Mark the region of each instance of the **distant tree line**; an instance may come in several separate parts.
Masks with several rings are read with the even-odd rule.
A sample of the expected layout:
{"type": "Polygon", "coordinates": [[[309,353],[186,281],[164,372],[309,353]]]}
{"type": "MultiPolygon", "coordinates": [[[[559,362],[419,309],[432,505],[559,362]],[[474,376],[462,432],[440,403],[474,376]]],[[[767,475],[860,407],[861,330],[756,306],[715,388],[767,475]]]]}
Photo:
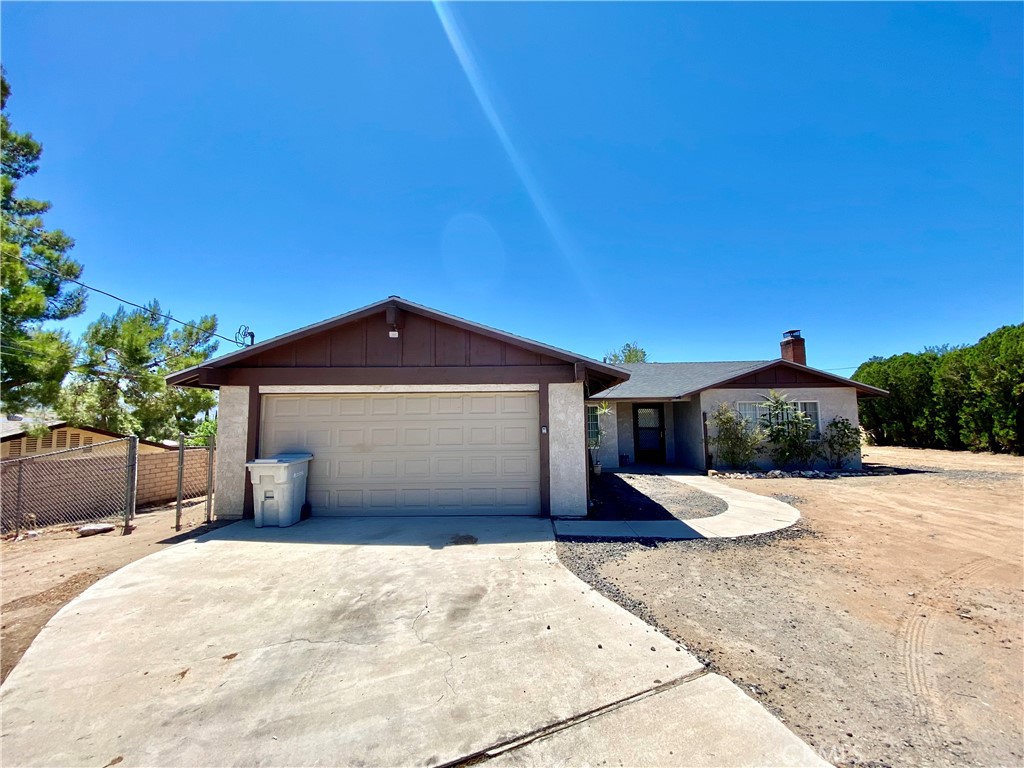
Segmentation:
{"type": "Polygon", "coordinates": [[[860,407],[860,421],[870,438],[877,444],[941,449],[1023,453],[1024,439],[1024,324],[1001,327],[970,346],[928,348],[918,353],[906,353],[886,358],[875,357],[860,365],[852,379],[888,390],[891,397],[864,400],[860,407]]]}

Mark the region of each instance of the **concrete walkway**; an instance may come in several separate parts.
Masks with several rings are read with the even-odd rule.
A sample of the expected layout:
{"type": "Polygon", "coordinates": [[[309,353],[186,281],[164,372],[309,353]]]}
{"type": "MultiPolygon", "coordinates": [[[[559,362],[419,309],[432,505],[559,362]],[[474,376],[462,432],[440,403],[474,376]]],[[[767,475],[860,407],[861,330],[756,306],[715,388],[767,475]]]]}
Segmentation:
{"type": "Polygon", "coordinates": [[[558,534],[565,536],[601,538],[652,538],[672,540],[684,540],[708,538],[735,538],[766,533],[789,527],[799,520],[801,514],[794,507],[778,500],[731,487],[719,481],[704,476],[677,474],[664,477],[718,497],[728,504],[727,510],[715,516],[691,520],[619,521],[555,520],[555,527],[558,534]]]}
{"type": "Polygon", "coordinates": [[[806,744],[727,679],[708,673],[695,657],[570,574],[558,561],[550,521],[536,518],[362,519],[312,519],[288,529],[255,528],[246,521],[138,560],[94,585],[53,617],[0,689],[3,725],[0,747],[5,765],[234,766],[441,766],[468,760],[543,765],[825,765],[806,744]]]}

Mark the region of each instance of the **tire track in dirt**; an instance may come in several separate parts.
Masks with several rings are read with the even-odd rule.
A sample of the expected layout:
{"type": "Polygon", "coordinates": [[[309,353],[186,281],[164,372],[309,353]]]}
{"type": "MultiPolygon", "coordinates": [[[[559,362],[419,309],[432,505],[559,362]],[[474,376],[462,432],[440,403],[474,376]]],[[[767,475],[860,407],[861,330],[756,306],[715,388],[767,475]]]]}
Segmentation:
{"type": "MultiPolygon", "coordinates": [[[[944,708],[945,699],[929,682],[928,662],[934,654],[932,612],[921,613],[921,608],[915,606],[913,615],[904,614],[900,621],[901,625],[897,633],[897,650],[903,662],[904,683],[912,695],[912,713],[921,723],[932,746],[939,747],[951,740],[944,708]]],[[[995,564],[990,558],[984,557],[970,562],[943,575],[928,591],[933,593],[956,582],[976,575],[995,564]]]]}

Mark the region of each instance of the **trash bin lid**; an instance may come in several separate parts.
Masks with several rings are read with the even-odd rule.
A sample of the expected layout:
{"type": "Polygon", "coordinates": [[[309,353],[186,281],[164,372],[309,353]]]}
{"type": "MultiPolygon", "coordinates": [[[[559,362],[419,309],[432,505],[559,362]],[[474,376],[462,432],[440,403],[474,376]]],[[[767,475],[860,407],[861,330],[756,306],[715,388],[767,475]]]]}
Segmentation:
{"type": "Polygon", "coordinates": [[[281,453],[269,458],[262,458],[247,462],[247,466],[252,465],[282,465],[309,461],[313,458],[313,454],[309,453],[281,453]]]}

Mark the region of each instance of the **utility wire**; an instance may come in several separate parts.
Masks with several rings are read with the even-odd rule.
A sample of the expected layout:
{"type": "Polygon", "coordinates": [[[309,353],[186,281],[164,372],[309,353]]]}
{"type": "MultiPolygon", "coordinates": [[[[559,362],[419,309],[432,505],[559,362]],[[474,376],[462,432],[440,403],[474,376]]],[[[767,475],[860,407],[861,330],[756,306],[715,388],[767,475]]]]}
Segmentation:
{"type": "MultiPolygon", "coordinates": [[[[105,368],[98,365],[89,365],[90,360],[77,360],[73,362],[73,366],[88,366],[91,371],[98,373],[135,381],[141,381],[145,379],[135,374],[105,368]]],[[[20,355],[25,355],[34,356],[38,358],[48,358],[46,354],[41,352],[24,348],[9,346],[10,341],[4,341],[0,346],[0,350],[6,351],[6,354],[16,357],[20,355]]],[[[161,378],[164,374],[153,373],[152,376],[161,378]]]]}
{"type": "Polygon", "coordinates": [[[56,271],[32,261],[23,256],[19,255],[20,260],[33,267],[49,273],[64,281],[71,282],[89,290],[106,296],[121,302],[148,312],[152,315],[164,318],[209,335],[230,342],[239,346],[246,346],[236,340],[213,332],[207,331],[191,323],[179,320],[170,315],[155,311],[147,307],[86,284],[74,278],[67,277],[56,271]]]}

